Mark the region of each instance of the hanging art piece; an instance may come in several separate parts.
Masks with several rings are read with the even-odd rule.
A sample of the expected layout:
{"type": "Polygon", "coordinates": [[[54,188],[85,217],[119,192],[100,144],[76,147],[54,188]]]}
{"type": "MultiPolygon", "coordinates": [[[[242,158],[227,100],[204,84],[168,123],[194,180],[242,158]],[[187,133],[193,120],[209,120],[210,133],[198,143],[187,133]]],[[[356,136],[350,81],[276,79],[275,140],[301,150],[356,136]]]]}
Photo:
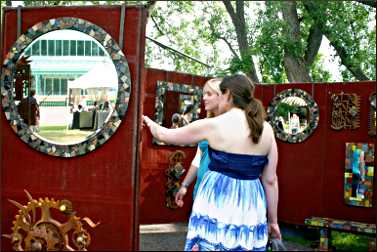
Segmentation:
{"type": "Polygon", "coordinates": [[[344,197],[347,204],[355,206],[372,207],[372,199],[374,176],[374,143],[346,143],[346,157],[345,164],[344,187],[344,197]]]}
{"type": "Polygon", "coordinates": [[[335,130],[350,129],[355,129],[360,127],[360,98],[358,95],[341,92],[340,94],[332,94],[331,97],[332,102],[331,121],[331,128],[335,130]]]}
{"type": "Polygon", "coordinates": [[[100,223],[95,224],[92,220],[87,217],[81,218],[77,216],[70,201],[65,199],[61,200],[57,200],[46,198],[33,199],[29,192],[24,190],[29,200],[27,204],[23,205],[13,200],[8,200],[14,205],[20,209],[13,222],[12,234],[3,234],[2,236],[10,239],[14,250],[19,251],[82,251],[87,249],[91,242],[91,237],[88,231],[83,227],[85,223],[93,229],[100,223]],[[60,222],[63,218],[67,222],[60,222]]]}
{"type": "Polygon", "coordinates": [[[319,107],[311,95],[302,89],[293,88],[282,91],[275,96],[270,103],[267,109],[268,120],[274,129],[277,138],[284,142],[293,143],[300,143],[306,140],[314,132],[318,125],[319,119],[319,107]]]}
{"type": "Polygon", "coordinates": [[[368,134],[371,136],[375,136],[376,134],[376,93],[374,93],[369,97],[370,107],[369,118],[368,123],[369,129],[368,134]]]}
{"type": "MultiPolygon", "coordinates": [[[[158,81],[156,90],[155,113],[155,121],[159,124],[167,128],[176,128],[181,127],[195,120],[199,119],[200,109],[200,105],[202,94],[202,90],[200,87],[169,82],[163,81],[158,81]]],[[[165,145],[165,143],[159,141],[155,138],[153,138],[153,143],[160,145],[165,145]]],[[[192,147],[196,145],[188,145],[192,147]]]]}
{"type": "Polygon", "coordinates": [[[115,40],[102,28],[86,20],[72,17],[61,17],[43,21],[34,25],[18,38],[6,56],[2,66],[0,86],[3,111],[11,127],[22,141],[38,151],[49,155],[68,158],[83,155],[93,151],[101,146],[115,133],[127,112],[129,98],[131,93],[131,79],[127,59],[115,40]],[[30,112],[30,106],[38,104],[38,113],[30,112]]]}
{"type": "Polygon", "coordinates": [[[178,150],[171,154],[169,158],[169,167],[166,171],[165,173],[167,178],[166,187],[165,200],[166,198],[166,207],[173,209],[177,208],[178,206],[175,202],[175,196],[179,189],[181,185],[180,181],[180,177],[184,174],[185,170],[183,166],[183,161],[186,156],[184,152],[178,150]]]}

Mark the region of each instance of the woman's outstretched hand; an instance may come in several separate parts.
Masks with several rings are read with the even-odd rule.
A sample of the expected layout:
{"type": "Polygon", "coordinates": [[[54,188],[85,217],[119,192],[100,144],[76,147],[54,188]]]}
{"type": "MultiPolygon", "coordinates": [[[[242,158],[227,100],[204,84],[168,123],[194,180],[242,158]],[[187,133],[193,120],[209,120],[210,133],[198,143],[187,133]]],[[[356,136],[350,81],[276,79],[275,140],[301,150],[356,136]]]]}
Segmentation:
{"type": "Polygon", "coordinates": [[[150,130],[151,134],[155,137],[157,136],[157,132],[158,124],[156,123],[147,116],[144,115],[142,116],[143,120],[143,124],[147,125],[150,130]]]}

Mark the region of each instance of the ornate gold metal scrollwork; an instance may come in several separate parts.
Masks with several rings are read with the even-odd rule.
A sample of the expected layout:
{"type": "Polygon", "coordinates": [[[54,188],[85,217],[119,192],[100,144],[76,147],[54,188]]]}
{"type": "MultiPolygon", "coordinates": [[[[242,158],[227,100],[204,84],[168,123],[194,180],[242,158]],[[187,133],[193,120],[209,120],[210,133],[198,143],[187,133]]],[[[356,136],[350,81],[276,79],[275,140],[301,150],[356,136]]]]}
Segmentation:
{"type": "MultiPolygon", "coordinates": [[[[14,251],[60,251],[67,250],[71,251],[80,250],[86,250],[91,241],[90,234],[84,229],[79,217],[75,216],[71,202],[67,200],[57,200],[46,198],[45,199],[39,198],[39,200],[33,199],[31,195],[24,189],[29,201],[25,206],[13,200],[8,200],[20,209],[13,222],[12,234],[4,234],[3,236],[11,239],[14,251]],[[64,215],[69,218],[65,223],[61,223],[51,217],[51,209],[56,209],[64,215]],[[75,248],[72,248],[69,243],[69,234],[72,230],[71,239],[75,248]],[[40,210],[41,218],[37,221],[38,207],[40,210]]],[[[89,218],[85,217],[81,219],[86,222],[92,229],[100,223],[94,224],[89,218]]]]}
{"type": "Polygon", "coordinates": [[[167,177],[166,188],[166,194],[165,192],[166,200],[166,207],[174,209],[178,207],[175,202],[175,196],[179,189],[181,184],[179,178],[184,174],[185,170],[182,164],[184,159],[186,156],[184,152],[179,150],[172,153],[169,157],[169,167],[165,172],[167,177]]]}
{"type": "Polygon", "coordinates": [[[332,94],[331,97],[332,102],[331,123],[331,128],[336,130],[347,129],[355,129],[360,127],[360,97],[355,94],[349,94],[342,92],[339,94],[332,94]]]}

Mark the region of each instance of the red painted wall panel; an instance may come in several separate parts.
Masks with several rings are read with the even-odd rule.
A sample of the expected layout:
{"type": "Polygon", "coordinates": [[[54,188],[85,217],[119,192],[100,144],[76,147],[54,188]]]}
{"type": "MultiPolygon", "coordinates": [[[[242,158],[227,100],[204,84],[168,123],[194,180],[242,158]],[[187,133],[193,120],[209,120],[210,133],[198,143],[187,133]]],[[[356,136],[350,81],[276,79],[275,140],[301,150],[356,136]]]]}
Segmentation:
{"type": "MultiPolygon", "coordinates": [[[[196,147],[163,146],[152,144],[152,137],[148,131],[143,129],[142,136],[142,161],[140,167],[140,195],[139,204],[140,224],[153,223],[162,223],[183,221],[187,221],[191,210],[192,196],[192,187],[185,197],[185,204],[183,208],[173,209],[165,207],[165,184],[167,180],[165,172],[169,165],[168,156],[176,150],[182,150],[187,154],[183,165],[187,171],[196,152],[196,147]]],[[[177,83],[190,85],[203,86],[205,82],[208,78],[186,74],[153,69],[147,69],[145,88],[143,114],[153,118],[155,113],[155,105],[156,87],[157,81],[167,81],[177,83]]],[[[204,107],[201,107],[201,117],[205,116],[204,107]]]]}
{"type": "MultiPolygon", "coordinates": [[[[134,122],[133,117],[139,112],[138,95],[135,91],[136,87],[142,87],[141,83],[144,65],[146,10],[142,7],[129,7],[125,13],[124,52],[129,64],[132,87],[130,100],[127,113],[115,134],[100,148],[86,155],[69,159],[48,156],[31,148],[19,139],[8,124],[3,112],[0,113],[1,127],[1,159],[2,233],[10,233],[13,217],[17,211],[6,199],[10,198],[22,203],[26,203],[26,196],[22,189],[27,189],[35,198],[42,197],[66,198],[72,202],[79,217],[89,216],[93,221],[101,221],[100,225],[92,230],[88,228],[93,240],[89,250],[133,250],[138,248],[138,227],[136,199],[138,182],[135,167],[132,167],[132,160],[138,158],[132,143],[138,133],[139,124],[134,122]]],[[[28,8],[22,9],[22,33],[34,24],[47,19],[67,16],[85,19],[101,27],[112,36],[116,42],[119,38],[120,6],[87,6],[83,7],[66,7],[28,8]]],[[[4,12],[5,18],[3,34],[3,51],[1,52],[2,62],[9,49],[16,39],[16,9],[8,9],[4,12]]],[[[2,249],[10,249],[10,244],[9,240],[2,238],[2,249]]]]}
{"type": "MultiPolygon", "coordinates": [[[[374,138],[368,136],[369,95],[375,91],[375,81],[368,82],[342,83],[324,83],[306,84],[302,83],[288,84],[258,85],[254,95],[261,100],[266,108],[275,95],[284,90],[291,88],[300,88],[311,94],[318,105],[320,110],[320,117],[318,127],[308,139],[298,144],[290,144],[277,140],[279,155],[279,160],[277,172],[279,179],[279,220],[286,223],[303,224],[306,217],[315,216],[328,217],[373,223],[375,219],[377,186],[375,182],[373,208],[354,207],[346,205],[343,200],[345,149],[345,142],[374,142],[374,138]],[[361,96],[360,113],[360,129],[350,130],[335,131],[330,128],[331,93],[340,93],[341,91],[355,93],[361,96]]],[[[188,155],[184,167],[188,169],[195,150],[191,148],[169,147],[153,145],[151,135],[143,131],[143,159],[140,169],[141,184],[140,191],[140,223],[161,223],[181,221],[187,221],[191,207],[191,193],[186,198],[184,208],[173,210],[166,208],[164,202],[164,184],[166,180],[164,172],[168,165],[168,155],[179,148],[188,155]]],[[[146,90],[144,102],[144,114],[154,117],[155,89],[157,80],[166,80],[167,76],[174,82],[189,84],[191,80],[188,75],[163,71],[155,69],[147,69],[146,90]],[[186,82],[180,80],[186,77],[186,82]]]]}

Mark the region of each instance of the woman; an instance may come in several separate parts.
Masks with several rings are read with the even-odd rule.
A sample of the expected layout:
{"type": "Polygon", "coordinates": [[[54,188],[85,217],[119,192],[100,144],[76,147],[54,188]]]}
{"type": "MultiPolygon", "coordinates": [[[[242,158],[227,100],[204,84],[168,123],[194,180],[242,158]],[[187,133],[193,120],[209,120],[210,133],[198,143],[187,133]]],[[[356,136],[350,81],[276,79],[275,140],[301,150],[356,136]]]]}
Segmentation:
{"type": "MultiPolygon", "coordinates": [[[[209,159],[208,152],[208,141],[204,140],[204,141],[199,142],[196,154],[178,192],[175,197],[175,201],[178,206],[182,207],[184,203],[182,198],[186,195],[188,186],[190,185],[193,180],[197,177],[194,188],[193,195],[194,199],[199,185],[204,175],[208,170],[209,159]]],[[[203,91],[203,98],[205,109],[207,112],[207,117],[213,117],[219,114],[218,110],[219,98],[221,94],[220,86],[221,78],[214,78],[207,81],[204,86],[203,91]]]]}
{"type": "Polygon", "coordinates": [[[185,250],[266,250],[268,235],[268,228],[274,238],[281,239],[280,231],[277,220],[278,186],[276,173],[277,159],[277,148],[272,127],[264,119],[264,109],[260,102],[254,98],[254,84],[245,76],[239,74],[224,78],[220,85],[221,93],[219,105],[219,116],[213,118],[198,120],[184,127],[177,129],[167,129],[160,126],[146,116],[142,117],[153,135],[160,140],[168,143],[179,144],[193,144],[207,139],[210,159],[209,169],[199,187],[194,202],[189,224],[185,250]]]}

